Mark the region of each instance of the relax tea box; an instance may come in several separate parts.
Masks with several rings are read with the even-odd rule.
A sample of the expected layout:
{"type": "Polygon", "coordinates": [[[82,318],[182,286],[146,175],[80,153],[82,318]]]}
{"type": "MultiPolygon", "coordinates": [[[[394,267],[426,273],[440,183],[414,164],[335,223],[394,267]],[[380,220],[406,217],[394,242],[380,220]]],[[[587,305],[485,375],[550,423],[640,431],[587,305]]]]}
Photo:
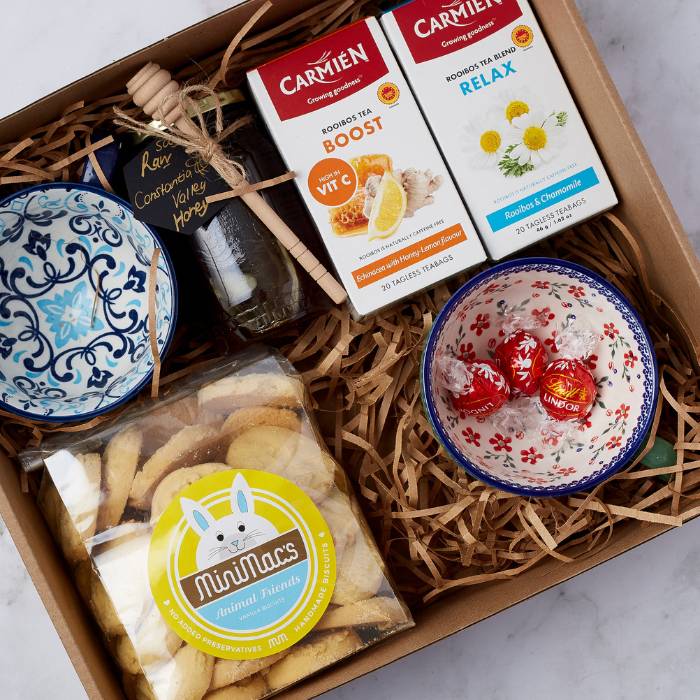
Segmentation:
{"type": "Polygon", "coordinates": [[[613,207],[618,201],[600,158],[532,10],[525,0],[413,0],[383,15],[381,21],[476,224],[490,257],[498,259],[613,207]]]}
{"type": "Polygon", "coordinates": [[[433,285],[486,259],[485,253],[453,181],[376,19],[362,20],[263,65],[248,74],[249,85],[275,141],[297,183],[356,311],[363,316],[413,293],[433,285]]]}

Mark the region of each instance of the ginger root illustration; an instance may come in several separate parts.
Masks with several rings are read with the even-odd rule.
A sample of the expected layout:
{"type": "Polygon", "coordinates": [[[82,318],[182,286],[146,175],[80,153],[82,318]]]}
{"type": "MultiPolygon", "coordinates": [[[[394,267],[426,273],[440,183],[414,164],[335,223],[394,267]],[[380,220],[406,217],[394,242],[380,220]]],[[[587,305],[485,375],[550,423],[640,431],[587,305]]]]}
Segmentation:
{"type": "Polygon", "coordinates": [[[422,170],[418,168],[394,169],[391,157],[385,154],[368,154],[351,159],[350,163],[358,176],[358,189],[352,198],[344,204],[330,209],[330,222],[334,233],[339,236],[369,234],[369,240],[389,237],[396,232],[405,218],[412,217],[419,209],[434,203],[434,195],[443,183],[443,177],[432,173],[429,169],[422,170]]]}

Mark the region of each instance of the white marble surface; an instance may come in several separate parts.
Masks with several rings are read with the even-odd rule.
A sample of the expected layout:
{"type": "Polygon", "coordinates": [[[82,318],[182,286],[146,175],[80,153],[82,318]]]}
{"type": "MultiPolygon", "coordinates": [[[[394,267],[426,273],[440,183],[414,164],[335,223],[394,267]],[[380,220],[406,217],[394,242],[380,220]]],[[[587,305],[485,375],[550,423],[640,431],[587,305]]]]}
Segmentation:
{"type": "MultiPolygon", "coordinates": [[[[700,519],[429,648],[324,696],[331,700],[358,698],[444,699],[478,697],[494,700],[517,698],[621,699],[698,698],[697,660],[700,647],[696,610],[700,605],[700,519]]],[[[697,117],[700,112],[700,11],[696,0],[576,0],[687,231],[700,251],[700,207],[698,200],[700,145],[697,117]]],[[[3,19],[3,89],[0,93],[0,114],[7,114],[60,86],[149,43],[235,3],[228,0],[124,0],[110,5],[83,0],[50,3],[45,0],[25,0],[6,6],[3,19]]],[[[5,528],[0,524],[0,696],[5,700],[77,700],[86,697],[5,528]]]]}

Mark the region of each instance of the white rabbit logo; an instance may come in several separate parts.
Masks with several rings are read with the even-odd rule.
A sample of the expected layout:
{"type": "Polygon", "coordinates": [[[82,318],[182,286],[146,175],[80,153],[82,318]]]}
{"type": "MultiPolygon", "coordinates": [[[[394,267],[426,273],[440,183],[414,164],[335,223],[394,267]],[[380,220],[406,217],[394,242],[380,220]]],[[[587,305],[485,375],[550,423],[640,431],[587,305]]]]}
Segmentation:
{"type": "Polygon", "coordinates": [[[275,537],[279,533],[272,523],[254,512],[254,499],[250,488],[244,476],[239,473],[235,478],[232,485],[230,499],[232,514],[216,520],[204,505],[185,497],[180,498],[181,507],[189,525],[200,537],[196,552],[197,567],[201,570],[222,562],[245,550],[263,543],[275,537]]]}

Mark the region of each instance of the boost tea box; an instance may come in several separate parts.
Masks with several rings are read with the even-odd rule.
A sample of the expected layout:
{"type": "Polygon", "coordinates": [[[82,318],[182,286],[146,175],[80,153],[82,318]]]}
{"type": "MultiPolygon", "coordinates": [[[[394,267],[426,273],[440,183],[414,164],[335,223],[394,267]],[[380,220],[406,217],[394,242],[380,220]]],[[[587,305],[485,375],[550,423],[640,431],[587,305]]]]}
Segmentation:
{"type": "Polygon", "coordinates": [[[498,259],[614,206],[618,201],[600,159],[533,12],[525,0],[413,0],[382,16],[382,24],[437,140],[491,257],[498,259]]]}
{"type": "Polygon", "coordinates": [[[254,96],[289,169],[296,172],[296,181],[356,311],[363,316],[485,260],[485,254],[452,179],[376,19],[366,19],[353,24],[249,72],[248,78],[254,96]]]}

